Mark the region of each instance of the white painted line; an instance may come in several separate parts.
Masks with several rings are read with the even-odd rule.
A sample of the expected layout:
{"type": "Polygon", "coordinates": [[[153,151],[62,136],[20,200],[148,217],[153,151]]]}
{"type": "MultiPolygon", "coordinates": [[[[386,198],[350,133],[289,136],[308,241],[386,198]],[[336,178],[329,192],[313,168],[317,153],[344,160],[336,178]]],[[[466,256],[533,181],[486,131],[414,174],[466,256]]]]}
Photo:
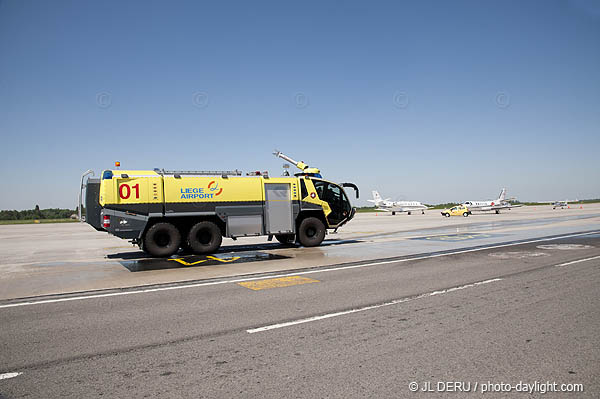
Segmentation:
{"type": "Polygon", "coordinates": [[[0,374],[0,380],[13,378],[18,376],[22,374],[21,372],[11,372],[13,373],[8,373],[0,374]]]}
{"type": "Polygon", "coordinates": [[[498,278],[492,279],[447,289],[429,292],[417,296],[395,300],[381,304],[368,306],[349,310],[322,315],[276,324],[246,330],[249,334],[260,332],[287,327],[300,324],[346,315],[375,309],[409,302],[419,299],[448,293],[494,282],[500,281],[503,279],[498,278]]]}
{"type": "Polygon", "coordinates": [[[572,261],[556,265],[556,267],[561,267],[579,263],[592,260],[599,259],[600,259],[600,256],[596,256],[588,258],[572,261]]]}
{"type": "Polygon", "coordinates": [[[274,275],[209,282],[163,287],[152,288],[129,291],[71,297],[32,301],[0,305],[0,309],[43,304],[64,302],[91,299],[147,293],[199,287],[226,284],[232,284],[243,282],[300,275],[321,273],[333,271],[340,271],[352,269],[376,266],[394,263],[399,263],[453,255],[480,251],[518,245],[555,240],[559,239],[600,233],[600,231],[594,231],[592,232],[571,234],[557,237],[537,239],[516,243],[501,244],[480,248],[474,248],[438,254],[428,255],[397,260],[382,261],[349,266],[335,267],[274,275]]]}

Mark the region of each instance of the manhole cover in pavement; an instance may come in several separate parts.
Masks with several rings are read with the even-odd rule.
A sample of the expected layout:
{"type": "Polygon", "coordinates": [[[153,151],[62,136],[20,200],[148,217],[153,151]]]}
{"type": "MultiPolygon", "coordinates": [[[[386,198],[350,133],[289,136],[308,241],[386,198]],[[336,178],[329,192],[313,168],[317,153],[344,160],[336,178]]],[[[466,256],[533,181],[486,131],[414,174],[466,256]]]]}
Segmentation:
{"type": "Polygon", "coordinates": [[[573,250],[586,249],[593,248],[593,246],[591,245],[577,244],[548,244],[546,245],[541,245],[537,246],[538,249],[555,250],[573,250]]]}
{"type": "Polygon", "coordinates": [[[516,251],[512,252],[498,252],[489,254],[489,256],[499,259],[517,259],[534,258],[538,257],[549,256],[549,254],[542,252],[520,251],[516,251]]]}

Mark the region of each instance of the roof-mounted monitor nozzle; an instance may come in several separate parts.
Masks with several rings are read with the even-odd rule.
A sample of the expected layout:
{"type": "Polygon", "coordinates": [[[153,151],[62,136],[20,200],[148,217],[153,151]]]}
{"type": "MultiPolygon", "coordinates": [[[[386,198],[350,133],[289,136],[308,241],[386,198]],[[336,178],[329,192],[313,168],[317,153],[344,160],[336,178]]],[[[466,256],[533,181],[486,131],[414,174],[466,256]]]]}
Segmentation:
{"type": "Polygon", "coordinates": [[[317,177],[321,178],[320,170],[317,168],[312,168],[307,164],[302,161],[298,162],[294,160],[288,156],[284,154],[279,151],[275,150],[273,153],[274,156],[281,158],[288,162],[295,165],[299,169],[303,172],[295,175],[298,176],[310,176],[317,177]]]}

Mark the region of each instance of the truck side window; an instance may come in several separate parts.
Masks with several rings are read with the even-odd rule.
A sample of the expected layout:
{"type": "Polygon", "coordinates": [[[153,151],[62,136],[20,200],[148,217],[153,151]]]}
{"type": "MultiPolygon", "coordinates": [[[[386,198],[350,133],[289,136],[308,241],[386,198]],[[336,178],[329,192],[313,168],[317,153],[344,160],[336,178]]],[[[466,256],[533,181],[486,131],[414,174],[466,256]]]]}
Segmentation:
{"type": "Polygon", "coordinates": [[[327,183],[323,181],[319,180],[313,180],[313,183],[319,199],[323,201],[327,201],[324,196],[325,187],[327,183]]]}
{"type": "Polygon", "coordinates": [[[301,192],[301,200],[307,197],[308,195],[307,189],[306,186],[304,179],[305,178],[301,178],[300,180],[301,192]]]}

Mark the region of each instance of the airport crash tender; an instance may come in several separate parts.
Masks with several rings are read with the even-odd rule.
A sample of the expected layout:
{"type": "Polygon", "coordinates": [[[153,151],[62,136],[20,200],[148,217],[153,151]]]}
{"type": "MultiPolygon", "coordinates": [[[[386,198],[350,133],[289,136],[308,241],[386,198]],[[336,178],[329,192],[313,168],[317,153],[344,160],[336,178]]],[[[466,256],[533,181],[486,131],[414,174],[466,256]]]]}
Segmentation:
{"type": "MultiPolygon", "coordinates": [[[[352,187],[358,196],[358,188],[352,183],[335,184],[321,178],[320,170],[294,160],[277,151],[275,155],[296,165],[302,171],[293,177],[270,177],[265,173],[256,172],[243,177],[239,171],[172,171],[158,170],[148,171],[104,170],[100,178],[90,178],[81,186],[85,191],[85,208],[82,203],[83,193],[80,193],[80,209],[86,209],[85,221],[98,230],[104,230],[116,236],[129,240],[151,255],[161,257],[171,256],[181,248],[199,254],[212,253],[219,249],[223,237],[233,238],[249,236],[268,235],[270,240],[273,236],[280,242],[286,244],[297,242],[306,247],[321,245],[327,229],[336,229],[351,220],[356,212],[342,187],[352,187]]],[[[83,176],[94,172],[88,171],[83,176]]]]}

